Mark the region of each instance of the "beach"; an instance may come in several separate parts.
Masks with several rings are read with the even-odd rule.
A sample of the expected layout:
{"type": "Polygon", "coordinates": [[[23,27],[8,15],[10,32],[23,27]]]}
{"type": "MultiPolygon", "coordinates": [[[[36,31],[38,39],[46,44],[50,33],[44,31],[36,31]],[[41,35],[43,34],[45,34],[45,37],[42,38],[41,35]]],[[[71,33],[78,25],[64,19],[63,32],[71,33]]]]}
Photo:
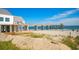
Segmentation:
{"type": "MultiPolygon", "coordinates": [[[[75,31],[67,30],[40,30],[36,31],[24,31],[13,33],[0,33],[0,42],[5,42],[10,41],[12,45],[13,43],[14,45],[22,50],[22,49],[27,50],[65,50],[78,49],[75,47],[79,46],[79,45],[75,46],[74,47],[75,43],[74,45],[75,41],[74,40],[75,40],[78,35],[79,37],[79,32],[75,31]],[[64,39],[67,41],[62,40],[64,39]]],[[[78,41],[79,40],[76,41],[77,43],[78,41]]]]}
{"type": "Polygon", "coordinates": [[[75,29],[75,31],[69,30],[39,30],[37,31],[31,31],[34,33],[45,34],[55,36],[73,36],[74,37],[79,36],[79,30],[78,33],[75,29]]]}

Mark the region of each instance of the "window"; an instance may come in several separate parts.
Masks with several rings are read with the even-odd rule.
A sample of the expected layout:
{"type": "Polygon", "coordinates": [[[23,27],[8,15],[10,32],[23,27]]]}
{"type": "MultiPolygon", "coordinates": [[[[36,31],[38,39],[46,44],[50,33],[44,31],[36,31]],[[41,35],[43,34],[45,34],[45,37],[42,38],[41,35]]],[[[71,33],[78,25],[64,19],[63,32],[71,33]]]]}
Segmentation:
{"type": "Polygon", "coordinates": [[[5,21],[8,22],[10,21],[10,18],[5,18],[5,21]]]}
{"type": "Polygon", "coordinates": [[[0,17],[0,21],[3,21],[3,17],[0,17]]]}

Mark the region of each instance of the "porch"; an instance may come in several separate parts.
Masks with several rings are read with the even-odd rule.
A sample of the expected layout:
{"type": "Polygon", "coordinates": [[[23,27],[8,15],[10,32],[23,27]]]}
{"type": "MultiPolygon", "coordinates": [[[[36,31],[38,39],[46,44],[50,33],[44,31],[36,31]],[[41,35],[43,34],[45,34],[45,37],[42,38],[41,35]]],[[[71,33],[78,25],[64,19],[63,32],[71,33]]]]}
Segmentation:
{"type": "Polygon", "coordinates": [[[0,25],[0,32],[16,32],[20,31],[27,30],[27,26],[25,25],[0,25]]]}

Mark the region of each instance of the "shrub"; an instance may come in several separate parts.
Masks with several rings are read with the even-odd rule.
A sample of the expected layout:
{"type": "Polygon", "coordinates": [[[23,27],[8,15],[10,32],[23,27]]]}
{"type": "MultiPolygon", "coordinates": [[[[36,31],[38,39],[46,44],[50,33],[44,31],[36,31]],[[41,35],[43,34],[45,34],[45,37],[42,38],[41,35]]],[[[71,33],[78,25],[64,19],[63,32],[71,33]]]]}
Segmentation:
{"type": "Polygon", "coordinates": [[[79,36],[76,36],[78,37],[74,37],[76,38],[74,39],[76,44],[79,45],[79,36]]]}
{"type": "Polygon", "coordinates": [[[13,44],[12,43],[11,41],[0,41],[0,50],[17,50],[21,49],[17,47],[13,44]]]}
{"type": "Polygon", "coordinates": [[[77,44],[71,39],[73,38],[68,37],[63,39],[63,43],[70,47],[72,50],[77,50],[77,44]]]}

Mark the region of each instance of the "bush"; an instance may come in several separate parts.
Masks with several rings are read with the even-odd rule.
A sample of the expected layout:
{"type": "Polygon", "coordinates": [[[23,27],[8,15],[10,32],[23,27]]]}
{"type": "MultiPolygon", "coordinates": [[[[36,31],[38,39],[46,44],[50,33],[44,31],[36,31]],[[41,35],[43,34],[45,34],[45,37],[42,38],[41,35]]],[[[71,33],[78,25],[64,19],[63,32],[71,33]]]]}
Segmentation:
{"type": "Polygon", "coordinates": [[[76,36],[78,37],[74,37],[76,38],[74,39],[77,45],[79,45],[79,36],[76,36]]]}
{"type": "Polygon", "coordinates": [[[72,50],[77,50],[77,44],[71,39],[73,38],[68,37],[63,39],[63,43],[70,47],[72,50]]]}
{"type": "Polygon", "coordinates": [[[21,49],[17,47],[13,44],[12,43],[11,41],[0,41],[0,50],[17,50],[21,49]]]}

